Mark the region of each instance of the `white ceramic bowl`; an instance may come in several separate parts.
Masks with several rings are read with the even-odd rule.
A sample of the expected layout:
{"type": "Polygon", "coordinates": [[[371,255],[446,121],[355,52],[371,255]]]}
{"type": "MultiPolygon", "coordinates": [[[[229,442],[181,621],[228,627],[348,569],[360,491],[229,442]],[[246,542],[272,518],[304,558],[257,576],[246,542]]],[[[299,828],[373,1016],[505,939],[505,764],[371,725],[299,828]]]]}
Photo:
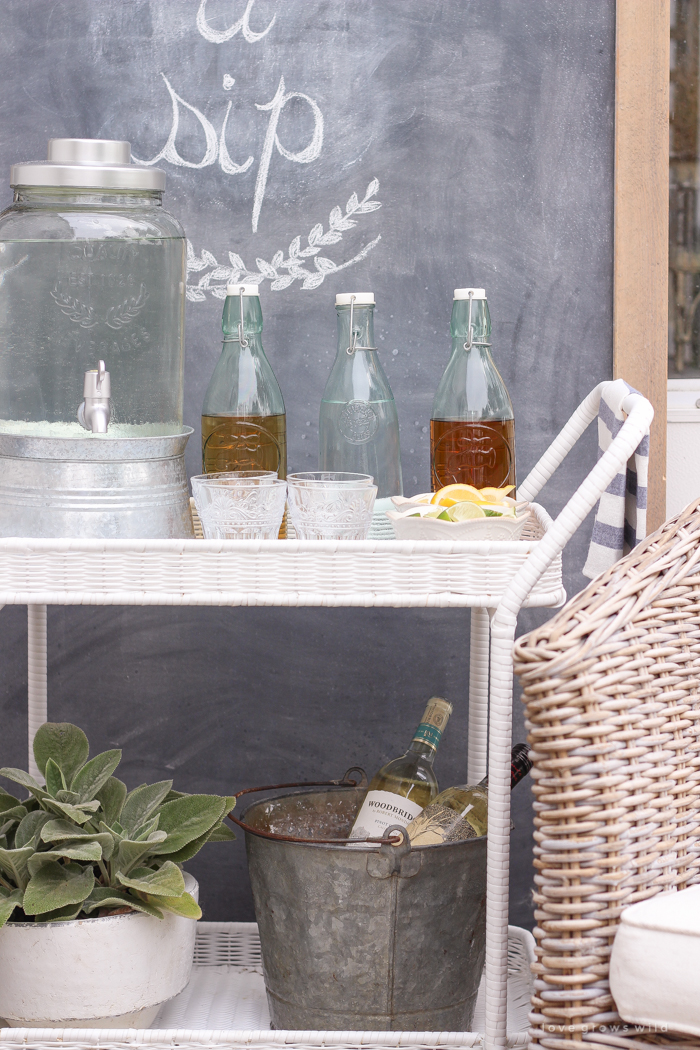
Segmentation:
{"type": "Polygon", "coordinates": [[[387,511],[386,516],[391,521],[398,539],[417,540],[508,540],[513,541],[519,539],[530,516],[529,504],[520,503],[516,505],[513,500],[507,499],[508,503],[518,508],[516,517],[490,517],[473,519],[461,522],[452,522],[430,517],[413,517],[418,510],[425,509],[425,503],[394,496],[395,511],[387,511]]]}

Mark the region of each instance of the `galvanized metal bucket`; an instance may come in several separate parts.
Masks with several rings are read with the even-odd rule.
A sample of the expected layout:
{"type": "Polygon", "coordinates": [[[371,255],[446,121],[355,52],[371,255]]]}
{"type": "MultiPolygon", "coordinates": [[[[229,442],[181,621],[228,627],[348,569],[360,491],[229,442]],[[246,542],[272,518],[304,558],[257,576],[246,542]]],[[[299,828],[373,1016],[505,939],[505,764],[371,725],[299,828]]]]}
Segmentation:
{"type": "Polygon", "coordinates": [[[183,452],[193,428],[184,428],[180,434],[146,437],[105,437],[93,435],[83,438],[37,437],[0,434],[0,536],[51,538],[186,538],[194,536],[183,452]]]}
{"type": "Polygon", "coordinates": [[[486,837],[412,849],[406,835],[399,845],[349,846],[318,841],[327,838],[346,839],[367,787],[335,786],[317,790],[292,793],[253,803],[243,814],[249,869],[260,936],[266,988],[273,1028],[292,1030],[470,1031],[484,961],[485,941],[486,837]],[[317,841],[288,841],[293,836],[317,841]]]}

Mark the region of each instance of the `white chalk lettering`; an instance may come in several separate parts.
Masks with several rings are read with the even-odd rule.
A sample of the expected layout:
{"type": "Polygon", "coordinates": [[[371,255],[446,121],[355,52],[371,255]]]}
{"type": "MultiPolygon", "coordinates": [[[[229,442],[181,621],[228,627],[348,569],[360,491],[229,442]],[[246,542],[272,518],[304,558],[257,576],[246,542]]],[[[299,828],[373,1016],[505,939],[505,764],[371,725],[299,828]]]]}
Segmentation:
{"type": "Polygon", "coordinates": [[[231,39],[240,32],[245,40],[249,43],[254,43],[262,39],[269,33],[276,21],[276,15],[274,15],[268,26],[262,31],[257,33],[251,30],[249,22],[251,12],[256,0],[249,0],[242,17],[226,30],[220,31],[214,30],[207,21],[205,12],[207,0],[201,0],[196,19],[196,26],[201,35],[207,40],[214,43],[223,43],[231,39]]]}
{"type": "Polygon", "coordinates": [[[141,160],[132,154],[133,162],[149,166],[155,165],[159,160],[165,160],[175,165],[190,168],[201,169],[215,163],[217,158],[219,145],[215,129],[208,119],[195,107],[187,102],[175,92],[164,73],[161,74],[172,101],[172,120],[170,132],[165,145],[161,151],[149,160],[141,160]],[[190,162],[181,157],[177,150],[176,141],[179,126],[180,104],[193,113],[203,128],[206,145],[205,152],[200,162],[190,162]]]}
{"type": "Polygon", "coordinates": [[[260,212],[263,202],[273,148],[277,149],[281,156],[293,162],[307,164],[318,158],[322,150],[324,121],[320,108],[311,97],[300,92],[292,92],[285,94],[285,78],[281,76],[276,94],[269,103],[255,105],[260,111],[271,111],[255,186],[252,225],[253,232],[257,231],[260,212]],[[277,134],[277,128],[280,116],[285,105],[293,98],[300,98],[308,103],[314,116],[314,128],[311,140],[305,148],[297,153],[287,150],[281,143],[277,134]]]}

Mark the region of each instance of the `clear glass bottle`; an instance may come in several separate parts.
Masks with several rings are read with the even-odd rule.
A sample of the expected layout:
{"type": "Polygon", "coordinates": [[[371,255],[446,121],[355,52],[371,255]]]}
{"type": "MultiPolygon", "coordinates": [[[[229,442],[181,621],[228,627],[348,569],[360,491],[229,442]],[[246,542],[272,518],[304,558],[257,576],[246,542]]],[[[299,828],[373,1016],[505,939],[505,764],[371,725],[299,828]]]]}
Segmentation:
{"type": "MultiPolygon", "coordinates": [[[[458,841],[487,834],[488,819],[487,804],[488,776],[477,785],[463,785],[450,787],[439,793],[408,826],[407,831],[412,844],[416,846],[458,841]]],[[[511,755],[511,790],[526,776],[532,766],[527,745],[522,743],[514,746],[511,755]]]]}
{"type": "Polygon", "coordinates": [[[453,706],[443,698],[433,697],[428,703],[422,719],[415,732],[409,749],[401,756],[384,765],[373,777],[350,834],[350,839],[382,836],[387,827],[396,824],[407,826],[438,793],[438,784],[433,768],[434,758],[453,706]]]}
{"type": "Polygon", "coordinates": [[[434,399],[430,427],[431,449],[431,483],[433,491],[454,483],[467,483],[477,488],[492,487],[498,488],[516,484],[514,419],[511,401],[505,385],[492,359],[490,348],[491,324],[489,310],[484,289],[455,289],[451,325],[453,347],[451,358],[440,382],[434,399]]]}
{"type": "Polygon", "coordinates": [[[257,285],[229,284],[223,312],[222,326],[224,337],[222,350],[205,395],[202,412],[202,460],[204,473],[238,470],[275,470],[280,478],[286,478],[287,467],[285,406],[279,385],[264,351],[261,338],[263,322],[257,285]]]}
{"type": "Polygon", "coordinates": [[[335,296],[338,319],[338,351],[321,400],[319,428],[319,466],[321,470],[343,471],[370,474],[378,488],[377,501],[403,494],[397,410],[389,382],[383,369],[375,346],[373,320],[375,302],[373,293],[345,293],[335,296]]]}
{"type": "Polygon", "coordinates": [[[161,170],[141,168],[130,162],[130,143],[123,141],[80,139],[51,139],[47,161],[15,164],[10,172],[15,201],[0,216],[0,432],[33,437],[85,438],[85,432],[75,415],[83,399],[84,376],[102,360],[111,378],[112,416],[107,432],[101,439],[181,433],[183,418],[184,328],[186,238],[180,223],[162,208],[165,175],[161,170]]]}

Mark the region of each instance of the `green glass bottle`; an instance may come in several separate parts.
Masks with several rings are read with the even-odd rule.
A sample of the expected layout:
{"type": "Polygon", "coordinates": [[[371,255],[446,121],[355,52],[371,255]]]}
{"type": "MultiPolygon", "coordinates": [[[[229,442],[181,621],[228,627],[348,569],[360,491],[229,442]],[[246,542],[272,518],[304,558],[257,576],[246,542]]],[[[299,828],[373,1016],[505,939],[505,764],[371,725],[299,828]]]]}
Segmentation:
{"type": "Polygon", "coordinates": [[[414,734],[410,747],[404,754],[384,765],[373,777],[350,834],[349,839],[376,837],[382,837],[387,827],[395,824],[408,825],[438,793],[438,784],[433,768],[434,758],[453,706],[443,698],[433,697],[428,703],[422,719],[414,734]]]}
{"type": "Polygon", "coordinates": [[[431,483],[433,491],[454,483],[465,483],[480,489],[485,487],[500,488],[516,485],[514,416],[509,394],[491,356],[491,319],[484,289],[455,289],[451,325],[452,355],[435,393],[430,424],[431,458],[431,483]]]}
{"type": "Polygon", "coordinates": [[[263,320],[257,285],[228,284],[223,313],[222,326],[224,337],[222,350],[205,395],[202,413],[202,460],[204,473],[243,470],[275,470],[283,480],[287,474],[286,419],[285,406],[280,388],[262,345],[263,320]]]}
{"type": "MultiPolygon", "coordinates": [[[[488,776],[477,785],[464,785],[447,788],[435,797],[430,803],[407,827],[408,836],[414,846],[452,842],[485,835],[487,831],[488,815],[488,776]]],[[[518,744],[513,747],[511,755],[511,791],[529,771],[532,765],[526,744],[518,744]]]]}

